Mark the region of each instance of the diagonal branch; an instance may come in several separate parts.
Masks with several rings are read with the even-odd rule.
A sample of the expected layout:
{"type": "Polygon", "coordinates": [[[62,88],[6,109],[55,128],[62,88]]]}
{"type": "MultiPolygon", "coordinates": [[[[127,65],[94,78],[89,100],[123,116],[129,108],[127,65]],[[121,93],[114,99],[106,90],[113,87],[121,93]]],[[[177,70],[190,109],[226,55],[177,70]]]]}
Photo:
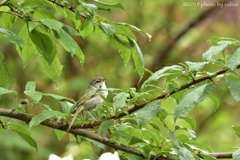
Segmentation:
{"type": "MultiPolygon", "coordinates": [[[[70,132],[71,133],[75,135],[78,135],[86,137],[104,144],[114,148],[117,150],[119,150],[137,155],[143,157],[144,157],[144,155],[140,153],[140,151],[132,147],[127,146],[123,145],[119,145],[115,142],[109,142],[111,141],[107,138],[103,138],[99,135],[91,131],[84,130],[80,129],[76,129],[76,130],[71,129],[70,132]]],[[[32,115],[20,112],[18,113],[14,111],[16,110],[6,109],[0,108],[0,115],[3,116],[9,117],[20,120],[24,121],[27,123],[29,123],[34,116],[32,115]]],[[[66,131],[66,130],[65,126],[64,128],[61,122],[59,122],[52,120],[48,119],[41,122],[41,126],[42,125],[52,128],[64,131],[66,131]]],[[[156,160],[168,160],[171,158],[165,157],[156,157],[155,155],[151,154],[151,160],[155,159],[156,160]]]]}
{"type": "MultiPolygon", "coordinates": [[[[214,77],[218,76],[218,75],[226,73],[230,69],[225,68],[218,71],[214,72],[214,76],[212,77],[211,77],[207,75],[198,79],[197,79],[192,82],[188,84],[186,84],[180,87],[180,90],[176,91],[174,90],[168,94],[167,95],[169,96],[175,93],[188,88],[193,85],[197,84],[206,80],[209,79],[211,80],[214,77]]],[[[117,116],[112,116],[106,119],[91,123],[83,124],[73,124],[72,126],[73,130],[75,128],[92,128],[93,126],[97,126],[101,124],[104,121],[111,119],[118,119],[127,115],[126,112],[122,112],[117,116]]],[[[158,99],[162,99],[166,97],[166,94],[162,94],[146,102],[136,105],[128,110],[127,109],[128,114],[131,114],[136,111],[142,108],[149,103],[158,99]]],[[[239,69],[240,67],[240,65],[238,65],[237,69],[239,69]]],[[[66,128],[68,127],[66,126],[65,126],[66,128]]]]}
{"type": "Polygon", "coordinates": [[[12,14],[16,16],[18,16],[18,17],[23,19],[24,17],[20,15],[13,12],[8,11],[4,11],[0,10],[0,12],[12,14]]]}
{"type": "MultiPolygon", "coordinates": [[[[81,129],[74,129],[76,130],[71,129],[70,132],[71,133],[75,135],[78,135],[86,137],[104,144],[109,146],[117,150],[120,150],[126,152],[131,153],[138,156],[144,157],[144,155],[140,153],[140,151],[132,147],[131,147],[124,145],[119,145],[115,142],[111,142],[108,138],[103,138],[99,135],[91,131],[89,131],[81,129]]],[[[16,110],[6,109],[0,108],[0,115],[3,116],[12,118],[24,121],[27,123],[29,123],[34,116],[32,115],[20,112],[18,113],[14,111],[16,110]]],[[[55,129],[66,131],[66,128],[61,124],[63,123],[52,120],[47,119],[40,123],[42,125],[55,129]]],[[[222,158],[232,158],[233,153],[209,153],[208,155],[219,159],[222,158]]],[[[151,157],[150,160],[169,160],[172,158],[168,157],[156,157],[155,155],[151,154],[150,153],[151,157]]],[[[3,125],[1,121],[0,120],[0,124],[3,125]]]]}

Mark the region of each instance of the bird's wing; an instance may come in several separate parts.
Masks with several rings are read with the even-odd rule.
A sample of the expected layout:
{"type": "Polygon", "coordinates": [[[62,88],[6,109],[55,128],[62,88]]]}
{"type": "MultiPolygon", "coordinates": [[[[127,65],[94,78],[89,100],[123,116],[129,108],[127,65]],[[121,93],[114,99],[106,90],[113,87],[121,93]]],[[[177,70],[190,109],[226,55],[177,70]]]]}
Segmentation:
{"type": "Polygon", "coordinates": [[[80,100],[79,98],[78,102],[76,106],[76,109],[70,113],[74,114],[79,106],[82,106],[84,103],[85,102],[90,99],[98,95],[96,94],[95,94],[91,96],[90,96],[86,93],[90,93],[88,92],[94,89],[92,88],[88,88],[85,92],[81,98],[80,96],[80,100]]]}

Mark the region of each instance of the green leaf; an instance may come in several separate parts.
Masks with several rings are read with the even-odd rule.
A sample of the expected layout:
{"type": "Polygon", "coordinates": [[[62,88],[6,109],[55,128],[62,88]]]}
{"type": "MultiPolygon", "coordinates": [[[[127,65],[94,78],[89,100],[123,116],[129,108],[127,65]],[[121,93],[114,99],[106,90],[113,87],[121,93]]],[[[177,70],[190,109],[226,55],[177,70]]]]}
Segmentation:
{"type": "Polygon", "coordinates": [[[29,62],[34,55],[38,52],[36,47],[34,43],[32,41],[28,32],[28,30],[27,23],[25,23],[22,28],[19,34],[19,38],[20,36],[25,42],[25,46],[24,44],[22,51],[19,46],[16,47],[18,52],[24,63],[24,67],[26,67],[29,62]]]}
{"type": "Polygon", "coordinates": [[[105,121],[100,124],[102,125],[100,125],[98,130],[100,135],[103,137],[103,133],[108,129],[113,126],[114,122],[114,120],[112,119],[105,121]]]}
{"type": "Polygon", "coordinates": [[[240,94],[239,92],[240,88],[240,83],[239,83],[236,81],[230,78],[226,77],[225,78],[225,79],[231,94],[235,100],[238,100],[236,101],[240,102],[240,94]]]}
{"type": "Polygon", "coordinates": [[[180,134],[176,137],[178,138],[180,142],[189,142],[189,140],[188,136],[187,136],[184,134],[180,134]]]}
{"type": "Polygon", "coordinates": [[[218,98],[216,97],[211,93],[207,96],[215,103],[216,109],[215,107],[215,111],[219,108],[220,102],[218,98]]]}
{"type": "Polygon", "coordinates": [[[187,116],[182,116],[180,117],[179,118],[179,119],[183,119],[184,120],[188,123],[189,123],[193,130],[194,130],[196,126],[196,122],[195,122],[194,118],[186,117],[187,116]]]}
{"type": "Polygon", "coordinates": [[[44,10],[49,12],[53,14],[55,13],[53,9],[54,8],[49,7],[51,6],[43,5],[38,5],[40,6],[35,6],[34,9],[37,10],[35,9],[40,10],[44,10]]]}
{"type": "Polygon", "coordinates": [[[27,135],[31,136],[31,134],[29,130],[21,125],[16,124],[12,123],[10,123],[11,129],[14,131],[21,132],[27,135]]]}
{"type": "Polygon", "coordinates": [[[194,73],[202,69],[203,69],[203,68],[206,63],[204,62],[191,62],[187,61],[185,62],[189,67],[189,72],[194,72],[194,73]]]}
{"type": "Polygon", "coordinates": [[[1,124],[0,127],[0,132],[4,130],[3,126],[1,124]]]}
{"type": "Polygon", "coordinates": [[[127,37],[130,37],[136,41],[137,41],[137,38],[136,37],[129,28],[129,27],[122,25],[116,25],[114,26],[116,30],[116,32],[115,33],[121,38],[126,41],[128,41],[127,37]]]}
{"type": "Polygon", "coordinates": [[[175,125],[175,130],[183,130],[187,131],[193,140],[197,139],[196,138],[196,134],[195,131],[185,128],[182,127],[178,125],[176,127],[175,125]]]}
{"type": "MultiPolygon", "coordinates": [[[[137,67],[135,68],[140,67],[144,67],[144,61],[143,61],[144,59],[140,48],[135,40],[129,37],[128,36],[129,41],[132,45],[131,44],[132,48],[132,54],[135,66],[137,67]]],[[[141,80],[143,76],[144,71],[142,70],[137,70],[137,71],[141,78],[139,79],[141,80]]]]}
{"type": "Polygon", "coordinates": [[[234,71],[236,68],[237,70],[237,68],[240,63],[240,48],[236,49],[234,53],[229,57],[228,56],[227,63],[227,67],[232,71],[234,71]]]}
{"type": "Polygon", "coordinates": [[[120,40],[117,36],[113,35],[114,36],[110,37],[110,44],[116,48],[121,52],[121,56],[123,59],[126,66],[129,61],[131,56],[131,49],[126,45],[128,44],[126,44],[120,40]]]}
{"type": "Polygon", "coordinates": [[[25,91],[33,91],[34,92],[36,88],[36,83],[32,81],[28,81],[25,87],[25,91]]]}
{"type": "Polygon", "coordinates": [[[45,60],[41,54],[39,54],[39,58],[41,65],[42,66],[45,73],[49,78],[53,80],[56,85],[58,86],[58,78],[59,78],[63,67],[60,62],[58,58],[56,56],[54,59],[51,65],[49,65],[49,63],[45,60]]]}
{"type": "Polygon", "coordinates": [[[113,99],[113,104],[115,108],[115,112],[117,113],[114,113],[118,115],[119,109],[123,108],[123,107],[127,106],[126,99],[131,96],[130,95],[129,93],[120,92],[122,93],[118,93],[113,99]]]}
{"type": "Polygon", "coordinates": [[[11,93],[16,97],[17,97],[18,93],[19,92],[9,90],[4,88],[0,87],[0,95],[11,93]]]}
{"type": "Polygon", "coordinates": [[[1,72],[0,77],[0,87],[7,88],[9,88],[10,87],[12,82],[12,78],[8,69],[7,68],[5,63],[3,54],[0,53],[0,74],[1,72]]]}
{"type": "Polygon", "coordinates": [[[92,24],[87,20],[86,19],[84,20],[83,21],[81,25],[81,31],[80,32],[83,37],[85,37],[91,33],[92,31],[93,33],[94,28],[92,24]]]}
{"type": "Polygon", "coordinates": [[[206,153],[207,154],[198,154],[203,158],[205,159],[203,160],[217,160],[217,158],[210,156],[206,153]]]}
{"type": "Polygon", "coordinates": [[[182,100],[177,106],[174,111],[174,116],[173,114],[174,120],[175,122],[177,119],[185,114],[186,114],[196,105],[205,99],[209,94],[215,85],[215,83],[211,83],[213,84],[205,84],[203,85],[190,90],[185,94],[182,100]]]}
{"type": "Polygon", "coordinates": [[[124,151],[124,155],[130,160],[145,160],[145,159],[141,157],[134,154],[129,153],[125,152],[124,151]]]}
{"type": "Polygon", "coordinates": [[[161,77],[171,75],[171,74],[182,73],[183,67],[179,65],[174,65],[172,66],[168,66],[161,69],[151,75],[142,85],[141,90],[145,87],[145,85],[153,81],[155,81],[161,78],[161,77]],[[168,73],[163,73],[166,72],[169,71],[168,73]]]}
{"type": "Polygon", "coordinates": [[[21,132],[15,131],[18,135],[24,139],[30,146],[36,149],[37,152],[37,144],[35,140],[30,136],[26,134],[21,132]]]}
{"type": "Polygon", "coordinates": [[[75,36],[79,36],[83,42],[83,38],[81,34],[71,27],[65,24],[64,23],[65,28],[66,26],[67,28],[71,34],[75,36]]]}
{"type": "Polygon", "coordinates": [[[238,150],[234,152],[232,156],[233,156],[233,160],[239,160],[240,158],[240,149],[238,149],[238,150]]]}
{"type": "Polygon", "coordinates": [[[0,32],[2,32],[2,35],[7,38],[9,39],[9,41],[18,45],[19,45],[20,49],[22,50],[23,47],[25,43],[24,40],[12,32],[3,28],[0,28],[0,32]]]}
{"type": "Polygon", "coordinates": [[[59,101],[66,100],[70,101],[74,103],[76,102],[72,99],[67,97],[66,97],[53,94],[47,93],[42,94],[45,96],[49,96],[54,98],[55,99],[59,101]]]}
{"type": "Polygon", "coordinates": [[[185,148],[182,147],[178,149],[178,152],[179,160],[195,160],[195,159],[191,152],[185,148]]]}
{"type": "Polygon", "coordinates": [[[173,143],[175,147],[176,148],[180,148],[179,140],[178,139],[174,133],[169,129],[168,132],[169,130],[169,134],[172,138],[173,143]]]}
{"type": "Polygon", "coordinates": [[[239,138],[240,138],[240,126],[234,126],[233,124],[232,128],[236,133],[239,138]]]}
{"type": "Polygon", "coordinates": [[[117,130],[114,130],[113,135],[112,133],[111,137],[114,137],[117,133],[121,135],[121,132],[123,132],[127,130],[129,128],[134,128],[132,126],[124,124],[122,124],[116,127],[113,127],[117,130]]]}
{"type": "Polygon", "coordinates": [[[2,21],[6,29],[7,29],[11,27],[18,17],[12,14],[7,13],[3,13],[2,16],[2,21]]]}
{"type": "Polygon", "coordinates": [[[172,95],[170,96],[173,97],[175,99],[177,104],[179,104],[184,96],[186,92],[186,89],[179,91],[175,93],[172,95]]]}
{"type": "Polygon", "coordinates": [[[34,100],[35,104],[39,104],[38,103],[41,99],[43,95],[41,92],[35,91],[24,91],[24,95],[25,94],[29,97],[34,100]]]}
{"type": "Polygon", "coordinates": [[[56,20],[55,16],[53,15],[54,14],[45,10],[34,10],[33,16],[37,19],[55,19],[56,20]]]}
{"type": "Polygon", "coordinates": [[[30,34],[30,35],[32,42],[36,45],[37,49],[39,52],[44,58],[48,63],[50,65],[51,65],[53,61],[56,56],[56,44],[52,41],[50,37],[45,34],[42,33],[37,31],[35,28],[30,34]]]}
{"type": "Polygon", "coordinates": [[[38,26],[38,23],[35,23],[31,21],[29,21],[27,22],[28,26],[28,29],[29,33],[32,33],[30,32],[38,26]]]}
{"type": "Polygon", "coordinates": [[[125,23],[119,22],[121,23],[116,23],[116,25],[121,25],[126,26],[130,29],[138,32],[144,34],[148,37],[149,41],[151,41],[152,36],[149,34],[141,30],[135,26],[125,23]]]}
{"type": "Polygon", "coordinates": [[[133,145],[137,143],[146,143],[146,142],[142,140],[142,139],[135,136],[132,136],[131,141],[130,140],[129,145],[133,145]]]}
{"type": "Polygon", "coordinates": [[[149,103],[146,105],[139,111],[138,112],[136,117],[138,126],[140,126],[141,127],[144,123],[158,115],[158,113],[162,112],[165,109],[160,108],[160,104],[161,100],[159,99],[158,99],[154,101],[149,103]]]}
{"type": "Polygon", "coordinates": [[[80,47],[78,45],[74,53],[80,60],[81,66],[83,67],[85,61],[85,57],[80,47]]]}
{"type": "Polygon", "coordinates": [[[25,109],[25,105],[16,103],[14,105],[15,110],[16,108],[17,113],[21,112],[19,111],[24,111],[25,109]]]}
{"type": "Polygon", "coordinates": [[[67,132],[55,129],[54,130],[56,135],[59,141],[60,141],[67,132]]]}
{"type": "Polygon", "coordinates": [[[234,43],[235,42],[227,41],[220,41],[219,43],[218,41],[218,46],[214,46],[210,47],[207,51],[203,53],[202,58],[204,60],[205,60],[212,57],[213,56],[224,51],[229,45],[234,43]]]}
{"type": "Polygon", "coordinates": [[[56,20],[52,19],[41,19],[40,21],[45,25],[50,28],[57,31],[57,32],[61,32],[60,31],[62,28],[63,24],[60,22],[56,20]]]}
{"type": "Polygon", "coordinates": [[[83,5],[83,7],[92,15],[90,16],[94,16],[96,12],[98,9],[98,8],[95,4],[91,4],[82,2],[79,1],[79,3],[83,5]]]}
{"type": "Polygon", "coordinates": [[[204,144],[200,143],[196,141],[189,141],[186,143],[193,145],[204,149],[209,152],[211,152],[211,148],[208,146],[204,144]]]}
{"type": "MultiPolygon", "coordinates": [[[[94,31],[95,29],[95,23],[94,23],[92,18],[89,14],[85,12],[81,12],[86,19],[88,21],[92,24],[93,28],[94,31]]],[[[84,22],[83,21],[83,23],[84,23],[84,22]]]]}
{"type": "Polygon", "coordinates": [[[121,9],[125,11],[123,5],[120,3],[115,3],[111,4],[102,2],[98,0],[92,0],[104,6],[113,8],[117,8],[121,9]]]}
{"type": "Polygon", "coordinates": [[[45,110],[40,114],[38,115],[33,117],[30,122],[29,124],[29,128],[31,128],[35,126],[40,124],[43,121],[47,119],[52,117],[56,117],[57,119],[61,119],[65,117],[67,114],[62,113],[62,112],[50,110],[45,110]]]}
{"type": "Polygon", "coordinates": [[[107,37],[111,37],[116,30],[114,26],[106,23],[100,22],[100,27],[104,32],[107,36],[107,37]]]}
{"type": "Polygon", "coordinates": [[[65,49],[65,47],[69,49],[72,56],[73,56],[74,53],[77,48],[78,45],[77,44],[72,38],[69,34],[62,29],[60,29],[60,35],[58,35],[58,34],[54,32],[56,34],[54,34],[55,36],[61,43],[64,47],[65,49]]]}
{"type": "Polygon", "coordinates": [[[149,154],[152,150],[152,147],[148,144],[146,145],[143,146],[143,148],[140,144],[141,147],[140,147],[144,152],[145,155],[149,154]]]}
{"type": "Polygon", "coordinates": [[[62,101],[59,101],[62,107],[63,114],[64,113],[70,113],[72,108],[74,104],[70,103],[69,102],[65,100],[60,100],[62,101]]]}
{"type": "Polygon", "coordinates": [[[96,141],[92,140],[88,138],[85,139],[91,142],[91,143],[97,146],[101,149],[100,153],[101,153],[105,150],[105,146],[103,144],[96,141]]]}

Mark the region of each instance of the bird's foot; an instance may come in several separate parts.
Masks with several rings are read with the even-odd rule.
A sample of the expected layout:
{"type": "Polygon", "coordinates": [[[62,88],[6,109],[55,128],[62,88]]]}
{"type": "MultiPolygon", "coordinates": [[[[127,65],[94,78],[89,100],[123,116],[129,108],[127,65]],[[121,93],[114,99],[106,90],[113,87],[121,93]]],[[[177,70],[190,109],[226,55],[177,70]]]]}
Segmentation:
{"type": "Polygon", "coordinates": [[[84,128],[82,127],[86,124],[85,120],[83,124],[82,122],[81,128],[84,128]]]}

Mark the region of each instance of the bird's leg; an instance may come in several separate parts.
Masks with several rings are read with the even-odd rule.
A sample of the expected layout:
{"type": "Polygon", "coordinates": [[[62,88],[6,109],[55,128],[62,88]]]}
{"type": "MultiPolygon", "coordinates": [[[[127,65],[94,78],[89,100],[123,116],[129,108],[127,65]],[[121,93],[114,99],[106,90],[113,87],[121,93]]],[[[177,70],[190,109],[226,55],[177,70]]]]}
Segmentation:
{"type": "Polygon", "coordinates": [[[97,121],[92,114],[88,111],[87,111],[94,121],[90,123],[92,124],[91,125],[93,128],[93,123],[96,122],[97,122],[97,121]]]}
{"type": "Polygon", "coordinates": [[[91,117],[92,117],[94,121],[97,121],[92,114],[88,111],[87,111],[91,117]]]}
{"type": "Polygon", "coordinates": [[[87,123],[86,122],[85,120],[83,111],[82,110],[82,114],[84,122],[81,126],[83,129],[83,125],[87,123]]]}

